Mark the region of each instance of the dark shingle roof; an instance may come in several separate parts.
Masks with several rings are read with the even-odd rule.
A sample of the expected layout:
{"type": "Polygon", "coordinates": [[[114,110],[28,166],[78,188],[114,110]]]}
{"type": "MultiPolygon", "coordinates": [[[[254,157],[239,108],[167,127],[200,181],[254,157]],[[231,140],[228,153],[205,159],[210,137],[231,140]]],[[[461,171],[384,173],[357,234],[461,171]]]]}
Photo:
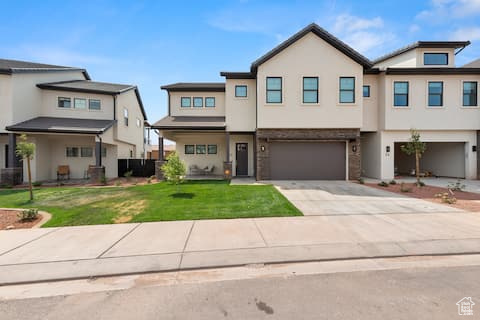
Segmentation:
{"type": "Polygon", "coordinates": [[[161,86],[161,90],[162,89],[169,91],[212,91],[210,92],[216,91],[220,92],[225,91],[225,83],[211,82],[197,82],[195,83],[177,83],[161,86]]]}
{"type": "Polygon", "coordinates": [[[16,60],[4,59],[0,59],[0,74],[8,74],[26,72],[40,72],[63,71],[82,71],[86,78],[86,79],[90,79],[89,75],[85,69],[65,66],[61,66],[55,65],[24,61],[16,60]]]}
{"type": "Polygon", "coordinates": [[[101,82],[86,80],[75,80],[71,81],[65,81],[49,83],[45,83],[37,84],[37,87],[48,90],[55,90],[75,92],[80,92],[93,93],[114,95],[122,93],[134,89],[135,93],[145,120],[147,120],[146,114],[140,94],[137,86],[133,85],[120,84],[101,82]]]}
{"type": "Polygon", "coordinates": [[[373,65],[371,61],[349,46],[316,24],[312,23],[303,29],[298,32],[288,39],[252,63],[251,68],[252,73],[256,72],[258,66],[262,64],[276,55],[303,37],[310,32],[312,32],[319,37],[331,45],[335,48],[349,57],[353,60],[367,68],[369,68],[373,65]]]}
{"type": "Polygon", "coordinates": [[[90,134],[101,134],[110,128],[117,121],[113,120],[83,119],[71,118],[44,117],[38,117],[6,127],[7,131],[26,132],[34,132],[57,133],[67,133],[90,134]]]}
{"type": "Polygon", "coordinates": [[[152,125],[152,128],[157,129],[202,129],[223,130],[226,126],[225,121],[225,117],[210,117],[180,116],[166,116],[152,125]]]}
{"type": "Polygon", "coordinates": [[[480,58],[475,60],[474,60],[462,66],[464,68],[480,68],[480,58]]]}
{"type": "Polygon", "coordinates": [[[373,63],[376,64],[404,53],[417,48],[462,48],[468,46],[470,43],[470,41],[418,41],[404,47],[382,56],[374,60],[373,63]]]}
{"type": "Polygon", "coordinates": [[[74,80],[72,81],[65,81],[49,83],[45,83],[37,84],[37,87],[44,89],[55,90],[71,91],[84,92],[95,93],[118,94],[137,87],[133,85],[117,84],[113,83],[99,82],[87,80],[74,80]]]}

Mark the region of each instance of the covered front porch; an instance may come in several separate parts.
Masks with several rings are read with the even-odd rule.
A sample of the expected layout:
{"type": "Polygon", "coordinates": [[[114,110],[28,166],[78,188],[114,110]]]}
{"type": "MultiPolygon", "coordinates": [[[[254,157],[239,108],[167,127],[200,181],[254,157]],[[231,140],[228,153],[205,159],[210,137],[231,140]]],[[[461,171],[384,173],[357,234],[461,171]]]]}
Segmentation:
{"type": "Polygon", "coordinates": [[[58,126],[58,120],[47,119],[42,119],[34,121],[30,120],[7,128],[10,132],[0,139],[2,164],[2,184],[13,185],[28,181],[27,170],[27,165],[15,156],[15,150],[20,134],[26,134],[28,141],[35,144],[35,153],[31,162],[32,181],[37,182],[64,180],[89,180],[93,182],[99,182],[103,177],[112,178],[117,176],[117,146],[111,143],[109,126],[105,123],[96,123],[98,128],[92,128],[92,122],[88,129],[79,126],[78,119],[71,119],[77,121],[78,126],[74,126],[72,121],[62,121],[63,125],[58,126]],[[18,177],[18,172],[23,173],[18,177]]]}
{"type": "Polygon", "coordinates": [[[247,177],[255,175],[254,170],[254,145],[255,141],[253,132],[249,133],[230,132],[226,131],[224,117],[167,117],[154,124],[152,127],[159,130],[159,154],[163,155],[164,138],[175,142],[177,152],[181,160],[186,164],[187,170],[187,178],[194,179],[213,179],[237,177],[247,177]]]}

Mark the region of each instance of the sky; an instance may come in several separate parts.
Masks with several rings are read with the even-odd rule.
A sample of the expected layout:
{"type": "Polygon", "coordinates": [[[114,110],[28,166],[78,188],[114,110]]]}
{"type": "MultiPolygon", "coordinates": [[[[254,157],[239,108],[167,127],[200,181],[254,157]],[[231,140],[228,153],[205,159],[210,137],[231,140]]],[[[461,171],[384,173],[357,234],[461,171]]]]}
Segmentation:
{"type": "Polygon", "coordinates": [[[249,71],[250,63],[310,23],[315,22],[369,58],[373,59],[417,40],[469,40],[473,43],[459,54],[456,59],[457,67],[480,57],[480,0],[382,1],[285,1],[281,0],[269,1],[240,0],[234,1],[123,1],[119,0],[73,1],[42,1],[2,0],[1,6],[3,14],[0,26],[0,58],[23,60],[86,68],[93,80],[138,85],[149,121],[153,123],[167,114],[167,95],[159,86],[176,82],[223,81],[219,71],[249,71]]]}

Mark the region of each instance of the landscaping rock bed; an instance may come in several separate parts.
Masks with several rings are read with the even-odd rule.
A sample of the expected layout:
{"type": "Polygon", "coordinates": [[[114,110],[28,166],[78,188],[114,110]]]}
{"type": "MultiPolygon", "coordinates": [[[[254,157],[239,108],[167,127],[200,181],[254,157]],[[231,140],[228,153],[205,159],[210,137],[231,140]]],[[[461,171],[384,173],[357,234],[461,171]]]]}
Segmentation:
{"type": "Polygon", "coordinates": [[[31,228],[41,221],[42,217],[40,214],[35,220],[27,221],[23,222],[19,220],[18,213],[20,211],[14,210],[0,210],[0,230],[15,229],[24,229],[31,228]]]}

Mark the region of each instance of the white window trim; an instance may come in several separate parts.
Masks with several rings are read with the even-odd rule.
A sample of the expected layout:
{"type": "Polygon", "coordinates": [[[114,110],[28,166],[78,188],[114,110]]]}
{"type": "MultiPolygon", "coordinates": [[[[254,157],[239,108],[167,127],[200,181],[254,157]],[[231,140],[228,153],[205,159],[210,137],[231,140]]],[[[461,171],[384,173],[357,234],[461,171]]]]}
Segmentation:
{"type": "Polygon", "coordinates": [[[441,109],[445,109],[445,100],[446,102],[445,95],[445,91],[446,93],[445,86],[446,88],[445,82],[444,80],[428,79],[426,80],[425,81],[425,108],[430,110],[441,109]],[[442,82],[442,105],[440,106],[430,106],[429,103],[429,82],[442,82]]]}
{"type": "Polygon", "coordinates": [[[411,91],[411,82],[410,80],[402,79],[392,79],[391,84],[391,108],[393,108],[395,110],[403,110],[403,109],[407,110],[412,109],[411,104],[412,106],[411,91]],[[407,82],[408,84],[408,105],[406,106],[395,106],[394,101],[395,93],[394,86],[395,82],[407,82]]]}

